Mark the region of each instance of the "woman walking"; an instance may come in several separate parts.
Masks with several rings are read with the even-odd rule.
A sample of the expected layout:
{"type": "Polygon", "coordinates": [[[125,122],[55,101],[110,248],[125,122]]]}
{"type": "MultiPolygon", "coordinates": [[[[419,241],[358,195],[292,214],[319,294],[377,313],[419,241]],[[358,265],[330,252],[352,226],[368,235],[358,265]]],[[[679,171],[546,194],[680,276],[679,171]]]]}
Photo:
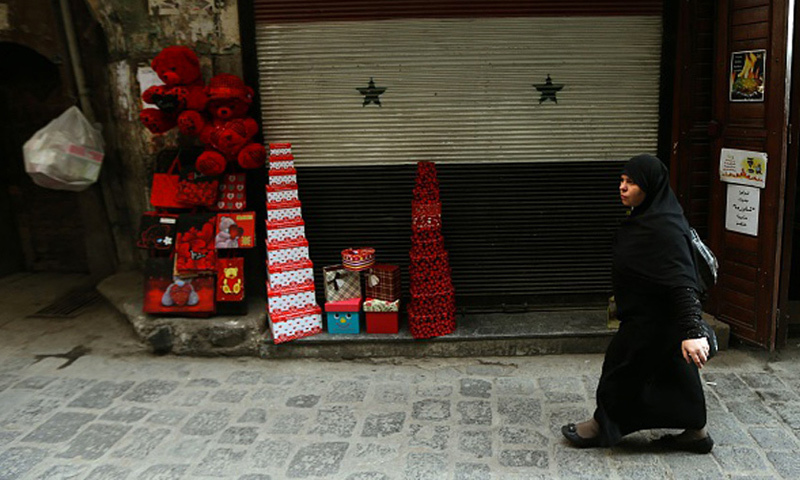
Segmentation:
{"type": "Polygon", "coordinates": [[[658,158],[648,155],[639,155],[629,160],[623,170],[619,189],[622,203],[631,208],[630,216],[622,223],[615,239],[613,254],[613,287],[621,326],[607,349],[596,395],[597,407],[591,420],[562,427],[562,434],[576,447],[611,447],[626,435],[639,430],[659,428],[686,429],[679,435],[662,437],[657,442],[667,447],[700,453],[710,453],[714,443],[706,429],[706,409],[703,389],[698,370],[708,361],[709,345],[701,326],[701,305],[698,298],[696,272],[693,261],[689,228],[682,209],[670,187],[667,169],[658,158]]]}

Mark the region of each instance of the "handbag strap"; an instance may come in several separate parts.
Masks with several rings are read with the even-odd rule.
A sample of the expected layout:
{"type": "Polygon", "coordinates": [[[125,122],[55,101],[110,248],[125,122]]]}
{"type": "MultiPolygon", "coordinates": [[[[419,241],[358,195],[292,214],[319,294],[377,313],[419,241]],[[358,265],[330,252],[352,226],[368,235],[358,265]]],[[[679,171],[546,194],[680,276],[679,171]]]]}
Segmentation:
{"type": "Polygon", "coordinates": [[[180,151],[176,156],[168,169],[166,173],[169,174],[173,174],[175,170],[179,165],[180,157],[180,151]]]}

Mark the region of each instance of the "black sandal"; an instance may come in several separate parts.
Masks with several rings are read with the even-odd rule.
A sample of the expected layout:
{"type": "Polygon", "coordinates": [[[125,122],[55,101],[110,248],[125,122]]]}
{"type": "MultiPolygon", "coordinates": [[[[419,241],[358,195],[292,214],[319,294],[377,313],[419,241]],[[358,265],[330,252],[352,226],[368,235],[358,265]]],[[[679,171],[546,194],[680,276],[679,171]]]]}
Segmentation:
{"type": "Polygon", "coordinates": [[[678,435],[665,435],[658,439],[653,441],[653,444],[668,449],[701,454],[705,454],[710,453],[715,443],[709,434],[702,438],[691,440],[680,440],[678,435]]]}
{"type": "Polygon", "coordinates": [[[561,427],[561,431],[562,435],[575,447],[580,448],[593,448],[601,446],[601,441],[599,435],[589,438],[581,437],[577,432],[577,428],[574,423],[570,423],[561,427]]]}

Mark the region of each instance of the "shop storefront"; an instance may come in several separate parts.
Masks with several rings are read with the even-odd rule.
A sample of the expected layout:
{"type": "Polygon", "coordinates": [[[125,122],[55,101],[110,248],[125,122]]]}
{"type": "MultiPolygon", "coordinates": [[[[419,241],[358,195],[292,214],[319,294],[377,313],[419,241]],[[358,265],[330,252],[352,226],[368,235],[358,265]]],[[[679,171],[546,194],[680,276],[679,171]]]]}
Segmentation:
{"type": "Polygon", "coordinates": [[[564,6],[551,2],[396,2],[378,7],[372,2],[254,2],[252,7],[262,123],[267,141],[292,142],[312,260],[318,265],[337,263],[342,248],[365,245],[376,248],[379,261],[407,266],[410,243],[410,205],[416,161],[436,161],[441,183],[443,226],[460,310],[522,311],[567,306],[605,306],[610,290],[611,235],[624,214],[615,192],[621,162],[640,152],[658,152],[660,132],[667,127],[660,112],[664,81],[664,14],[660,0],[622,6],[617,2],[572,2],[564,6]]]}

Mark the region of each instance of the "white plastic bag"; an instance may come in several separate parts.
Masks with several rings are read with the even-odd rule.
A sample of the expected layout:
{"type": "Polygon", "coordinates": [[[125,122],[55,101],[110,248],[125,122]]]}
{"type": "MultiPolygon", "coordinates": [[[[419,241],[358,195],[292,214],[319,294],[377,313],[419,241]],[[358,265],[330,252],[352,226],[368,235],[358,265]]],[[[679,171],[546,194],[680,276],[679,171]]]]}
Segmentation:
{"type": "Polygon", "coordinates": [[[90,124],[83,114],[76,106],[72,106],[32,136],[23,146],[25,170],[36,184],[43,187],[60,190],[83,191],[98,179],[104,153],[104,145],[101,131],[90,124]]]}

